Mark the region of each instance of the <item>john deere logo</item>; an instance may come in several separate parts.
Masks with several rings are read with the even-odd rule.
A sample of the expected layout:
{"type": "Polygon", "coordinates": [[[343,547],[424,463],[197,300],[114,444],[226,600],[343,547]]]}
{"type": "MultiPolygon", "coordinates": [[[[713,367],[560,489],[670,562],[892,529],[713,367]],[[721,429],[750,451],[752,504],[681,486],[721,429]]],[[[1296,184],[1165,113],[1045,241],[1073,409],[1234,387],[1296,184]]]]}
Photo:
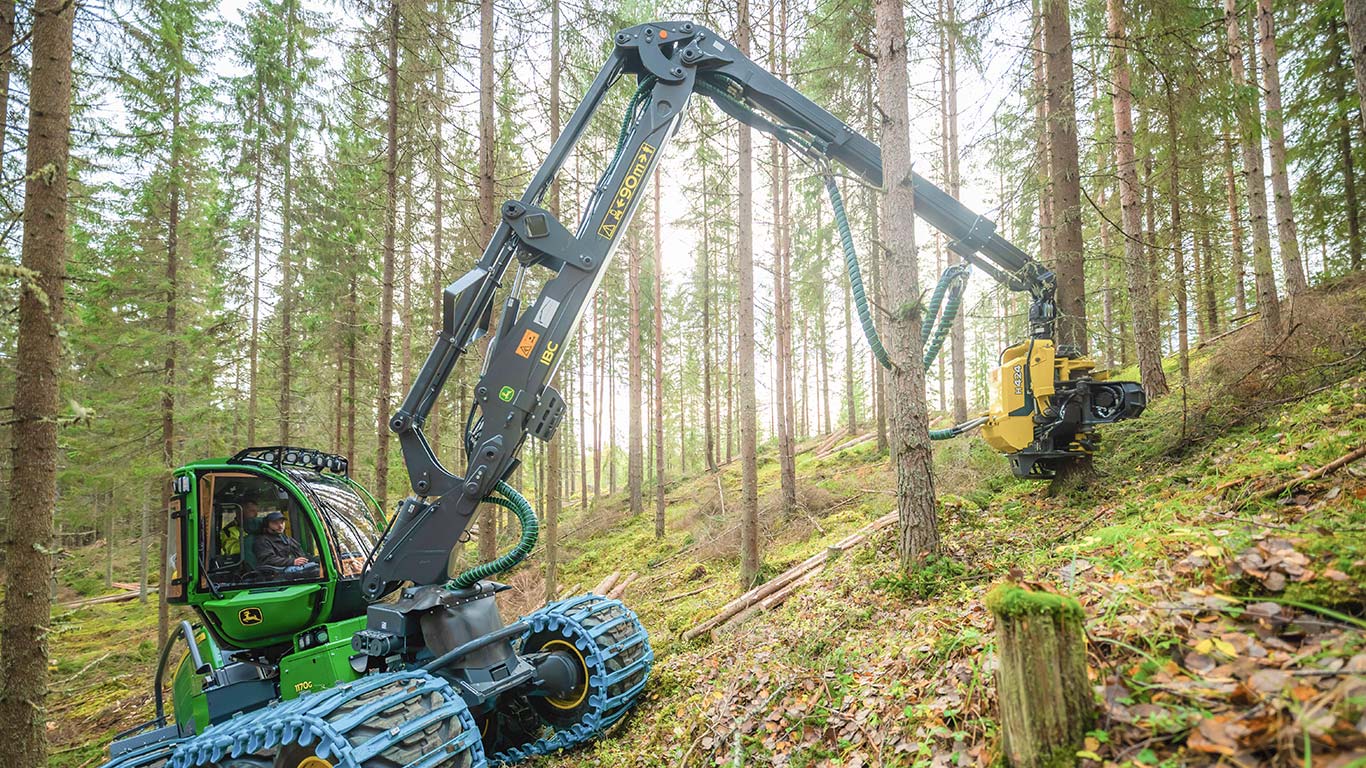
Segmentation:
{"type": "Polygon", "coordinates": [[[239,613],[239,622],[245,626],[250,626],[258,624],[264,620],[260,609],[256,608],[243,608],[239,613]]]}
{"type": "Polygon", "coordinates": [[[507,402],[512,401],[516,394],[516,390],[509,386],[505,386],[500,389],[499,396],[500,400],[507,402]]]}

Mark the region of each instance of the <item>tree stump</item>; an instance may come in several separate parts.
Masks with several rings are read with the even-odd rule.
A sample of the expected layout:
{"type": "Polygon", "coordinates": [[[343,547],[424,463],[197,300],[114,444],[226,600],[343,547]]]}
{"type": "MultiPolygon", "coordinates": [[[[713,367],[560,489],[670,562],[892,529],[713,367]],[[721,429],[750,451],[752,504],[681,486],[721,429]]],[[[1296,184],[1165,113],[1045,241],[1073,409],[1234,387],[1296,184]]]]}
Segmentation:
{"type": "Polygon", "coordinates": [[[1083,611],[1074,598],[1045,592],[1035,592],[1013,584],[1001,584],[988,595],[985,602],[995,618],[1000,662],[996,679],[1006,760],[1016,768],[1051,768],[1074,765],[1086,733],[1095,720],[1094,694],[1087,676],[1083,611]]]}

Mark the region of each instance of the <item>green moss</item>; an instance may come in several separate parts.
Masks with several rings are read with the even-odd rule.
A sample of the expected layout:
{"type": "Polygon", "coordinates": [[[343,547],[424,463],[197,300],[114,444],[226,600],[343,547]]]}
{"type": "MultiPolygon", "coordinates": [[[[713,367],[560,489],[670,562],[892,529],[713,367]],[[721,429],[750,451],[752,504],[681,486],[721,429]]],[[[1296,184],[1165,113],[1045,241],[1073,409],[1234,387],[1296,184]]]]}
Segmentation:
{"type": "Polygon", "coordinates": [[[989,610],[998,617],[1016,617],[1032,615],[1054,615],[1065,618],[1084,619],[1084,613],[1079,602],[1071,597],[1052,593],[1032,591],[1011,583],[1003,583],[992,589],[984,599],[989,610]]]}

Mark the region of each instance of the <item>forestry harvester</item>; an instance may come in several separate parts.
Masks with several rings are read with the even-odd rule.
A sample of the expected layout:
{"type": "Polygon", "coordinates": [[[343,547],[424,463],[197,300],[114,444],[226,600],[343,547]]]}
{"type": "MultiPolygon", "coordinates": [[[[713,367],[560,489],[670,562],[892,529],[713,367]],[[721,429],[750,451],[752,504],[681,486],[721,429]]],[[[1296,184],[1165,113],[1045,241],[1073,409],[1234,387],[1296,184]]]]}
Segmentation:
{"type": "MultiPolygon", "coordinates": [[[[166,600],[194,608],[200,623],[182,622],[161,652],[156,678],[154,718],[115,739],[106,768],[474,768],[512,763],[586,742],[626,716],[647,683],[653,658],[646,631],[633,612],[617,600],[589,594],[555,602],[505,625],[494,600],[506,587],[490,579],[527,557],[536,540],[536,515],[508,481],[526,438],[552,439],[566,406],[549,383],[662,154],[694,93],[709,98],[728,114],[781,140],[827,178],[864,328],[875,353],[886,362],[872,325],[833,168],[836,162],[869,185],[883,185],[879,147],[748,59],[732,43],[693,22],[677,21],[637,25],[615,35],[615,48],[521,199],[503,203],[499,225],[475,267],[444,290],[443,325],[430,354],[389,425],[398,436],[412,491],[387,522],[378,504],[349,475],[346,457],[288,446],[248,448],[229,458],[191,463],[175,471],[167,548],[166,600]],[[615,152],[573,232],[540,203],[612,87],[629,77],[634,83],[615,152]],[[516,271],[486,352],[463,437],[467,465],[459,476],[441,465],[422,429],[459,357],[490,330],[504,276],[515,261],[516,271]],[[520,520],[524,532],[515,550],[450,578],[450,556],[482,503],[501,505],[520,520]],[[523,306],[522,291],[533,268],[547,275],[540,293],[523,306]],[[163,679],[176,652],[169,707],[163,700],[163,679]]],[[[992,224],[919,176],[913,176],[916,213],[952,238],[956,254],[1031,299],[1029,339],[1006,350],[993,376],[990,412],[935,436],[952,436],[977,425],[1022,476],[1047,477],[1093,450],[1096,426],[1139,415],[1145,400],[1137,384],[1105,381],[1093,362],[1054,344],[1054,275],[996,233],[992,224]]],[[[951,267],[935,292],[923,345],[937,351],[960,300],[967,273],[965,265],[951,267]]]]}

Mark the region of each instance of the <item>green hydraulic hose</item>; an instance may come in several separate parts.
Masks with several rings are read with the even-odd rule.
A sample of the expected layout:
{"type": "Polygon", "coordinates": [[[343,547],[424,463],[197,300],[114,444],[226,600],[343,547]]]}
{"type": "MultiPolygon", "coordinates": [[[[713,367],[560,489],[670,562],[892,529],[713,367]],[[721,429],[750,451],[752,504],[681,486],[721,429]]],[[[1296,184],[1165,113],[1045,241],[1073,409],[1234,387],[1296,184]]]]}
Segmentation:
{"type": "Polygon", "coordinates": [[[509,570],[523,560],[532,552],[538,539],[539,526],[535,512],[528,500],[505,482],[501,481],[494,488],[500,496],[490,495],[484,497],[483,501],[500,506],[514,513],[520,522],[522,530],[521,539],[513,550],[490,562],[478,565],[463,572],[450,582],[450,586],[457,589],[462,589],[472,586],[481,580],[509,570]]]}
{"type": "Polygon", "coordinates": [[[891,369],[891,362],[873,322],[862,279],[852,236],[841,194],[833,178],[827,175],[824,180],[831,201],[835,219],[839,232],[852,293],[859,319],[869,346],[878,362],[885,368],[891,369]]]}
{"type": "MultiPolygon", "coordinates": [[[[832,176],[826,174],[824,181],[833,209],[857,312],[865,337],[874,356],[884,368],[891,369],[890,358],[875,327],[863,283],[848,219],[841,194],[832,176]]],[[[959,310],[967,276],[967,266],[952,266],[943,273],[935,289],[920,340],[922,347],[930,340],[922,359],[927,369],[936,358],[959,310]],[[936,325],[935,318],[939,315],[942,303],[944,313],[936,325]]],[[[799,136],[758,116],[746,105],[733,97],[720,84],[699,78],[698,85],[700,91],[714,98],[720,98],[761,121],[759,125],[778,134],[778,138],[801,149],[810,150],[810,144],[799,136]]],[[[983,422],[977,419],[953,427],[929,431],[930,440],[948,440],[983,422]]],[[[626,126],[624,122],[618,152],[624,140],[626,126]]],[[[636,101],[634,96],[627,117],[633,112],[636,101]]]]}
{"type": "Polygon", "coordinates": [[[931,301],[931,307],[927,315],[929,319],[922,328],[922,344],[931,341],[923,356],[923,365],[927,370],[936,359],[959,311],[968,272],[966,266],[954,265],[945,270],[937,285],[931,301]],[[941,300],[943,304],[943,313],[936,324],[934,319],[938,313],[941,300]]]}

